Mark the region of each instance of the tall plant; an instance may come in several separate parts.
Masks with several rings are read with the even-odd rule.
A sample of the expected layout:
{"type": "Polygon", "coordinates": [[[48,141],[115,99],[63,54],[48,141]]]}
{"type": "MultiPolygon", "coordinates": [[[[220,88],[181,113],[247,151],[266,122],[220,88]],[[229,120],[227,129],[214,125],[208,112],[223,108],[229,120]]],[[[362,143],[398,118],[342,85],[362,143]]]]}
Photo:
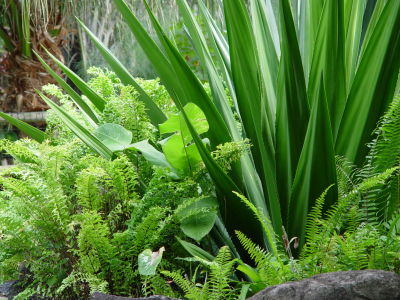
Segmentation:
{"type": "MultiPolygon", "coordinates": [[[[340,155],[352,163],[361,164],[368,150],[366,145],[374,128],[393,97],[400,66],[400,61],[397,55],[400,49],[400,1],[392,0],[374,2],[349,0],[301,1],[281,0],[276,8],[276,2],[268,0],[250,0],[248,4],[243,0],[223,0],[227,36],[218,28],[201,0],[198,3],[206,24],[204,33],[193,15],[186,0],[177,0],[188,33],[207,73],[211,89],[210,96],[155,18],[146,2],[146,7],[158,37],[157,41],[150,36],[123,0],[114,0],[115,5],[122,15],[180,110],[201,156],[218,189],[222,217],[229,232],[238,229],[263,242],[271,250],[276,242],[272,234],[263,235],[261,230],[236,192],[243,194],[258,208],[269,222],[269,231],[281,235],[283,225],[291,237],[298,236],[303,245],[307,213],[321,193],[329,186],[337,182],[335,156],[340,155]],[[194,128],[192,122],[182,108],[191,101],[202,109],[210,125],[207,135],[212,149],[222,143],[249,138],[252,144],[251,153],[243,156],[240,162],[228,173],[224,172],[213,159],[194,128]],[[218,55],[212,56],[210,49],[214,49],[218,55]],[[209,45],[206,36],[213,37],[209,45]]],[[[153,124],[161,124],[166,118],[138,85],[128,71],[83,24],[86,31],[122,82],[137,87],[153,124]]],[[[99,154],[113,157],[109,149],[56,106],[52,104],[69,127],[99,154]]],[[[66,68],[62,68],[99,110],[99,98],[78,78],[66,68]]],[[[59,82],[69,92],[88,116],[96,114],[58,77],[59,82]]],[[[337,189],[334,185],[326,196],[326,204],[330,206],[337,198],[337,189]]],[[[398,198],[393,198],[389,201],[396,202],[398,198]]]]}

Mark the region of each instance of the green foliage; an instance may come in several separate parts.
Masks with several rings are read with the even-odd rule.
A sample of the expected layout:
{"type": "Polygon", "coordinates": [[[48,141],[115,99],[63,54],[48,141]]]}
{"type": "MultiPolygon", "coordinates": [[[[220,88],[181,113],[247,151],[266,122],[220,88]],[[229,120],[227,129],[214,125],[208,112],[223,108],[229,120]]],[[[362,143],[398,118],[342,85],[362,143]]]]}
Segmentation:
{"type": "MultiPolygon", "coordinates": [[[[20,163],[15,169],[6,171],[1,179],[0,231],[0,266],[7,270],[24,260],[35,278],[24,293],[29,294],[35,291],[44,295],[64,297],[87,297],[94,291],[105,291],[122,295],[147,295],[159,291],[174,294],[161,275],[154,273],[157,267],[164,276],[171,277],[188,299],[234,299],[238,294],[253,293],[264,287],[328,271],[373,268],[399,270],[398,198],[396,189],[399,153],[397,131],[399,101],[395,100],[376,131],[366,165],[361,171],[355,171],[351,164],[361,165],[366,152],[367,137],[391,100],[400,64],[393,58],[400,45],[396,29],[400,19],[399,1],[390,0],[376,7],[371,20],[343,22],[347,13],[338,1],[326,0],[324,7],[309,9],[299,2],[305,22],[295,22],[289,0],[281,0],[278,12],[262,1],[251,0],[249,9],[243,0],[223,1],[228,40],[222,34],[200,2],[205,22],[200,26],[185,0],[177,1],[187,30],[210,83],[203,85],[146,6],[159,41],[154,40],[144,29],[123,0],[113,0],[151,61],[165,86],[161,87],[158,81],[146,82],[136,79],[88,32],[116,73],[96,68],[88,71],[92,77],[89,83],[80,82],[77,86],[86,96],[75,95],[69,88],[67,97],[52,85],[44,91],[60,99],[61,107],[41,95],[56,114],[49,121],[49,139],[40,144],[21,141],[17,144],[3,143],[2,147],[17,157],[20,163]],[[254,263],[254,269],[241,260],[228,235],[238,228],[237,239],[254,263]],[[185,233],[211,252],[224,244],[215,258],[197,246],[181,240],[185,233]],[[203,257],[174,259],[182,253],[182,245],[203,257]],[[150,265],[142,264],[155,254],[149,249],[165,249],[162,261],[158,255],[150,265]],[[235,266],[251,282],[245,285],[235,270],[235,266]],[[85,143],[75,141],[71,131],[85,143]],[[95,106],[97,97],[105,105],[95,106]],[[220,214],[214,200],[218,195],[220,214]],[[363,34],[362,22],[369,26],[363,34]]],[[[364,10],[354,6],[360,16],[364,10]]]]}
{"type": "MultiPolygon", "coordinates": [[[[99,156],[83,143],[62,123],[54,112],[50,111],[47,132],[49,139],[40,144],[30,140],[21,140],[14,143],[6,140],[1,140],[0,149],[12,155],[17,163],[16,167],[2,171],[0,198],[0,268],[1,280],[17,278],[19,265],[22,261],[32,273],[34,281],[28,283],[26,290],[20,295],[21,299],[37,294],[64,299],[76,298],[85,299],[94,291],[107,292],[121,295],[134,296],[155,293],[178,296],[159,274],[142,277],[138,270],[138,257],[144,250],[166,248],[160,268],[176,269],[187,268],[188,262],[174,260],[183,250],[176,238],[185,236],[181,229],[182,219],[175,210],[179,207],[189,207],[192,203],[187,199],[208,199],[215,191],[206,172],[199,171],[192,177],[177,179],[170,176],[168,169],[151,165],[140,154],[130,150],[116,151],[110,160],[99,156]]],[[[44,88],[45,92],[59,99],[63,110],[67,112],[90,133],[100,132],[104,135],[109,135],[110,131],[100,131],[109,121],[132,134],[132,142],[145,138],[156,141],[157,133],[145,114],[142,102],[137,99],[138,93],[132,88],[122,85],[113,73],[98,69],[91,69],[93,77],[89,85],[106,100],[104,112],[97,111],[100,120],[99,127],[95,126],[81,112],[77,111],[70,97],[61,93],[60,89],[50,85],[44,88]]],[[[155,100],[164,103],[168,112],[175,114],[176,109],[169,107],[170,103],[158,81],[140,81],[149,92],[153,87],[155,100]]],[[[194,205],[184,221],[196,220],[207,209],[194,205]]],[[[213,221],[207,231],[213,226],[216,215],[216,205],[211,210],[213,221]]]]}
{"type": "Polygon", "coordinates": [[[226,143],[221,145],[218,145],[215,150],[211,153],[213,158],[220,166],[224,171],[229,171],[232,167],[232,163],[239,161],[243,154],[249,152],[251,145],[249,139],[244,139],[246,140],[226,143]]]}
{"type": "MultiPolygon", "coordinates": [[[[398,26],[400,22],[400,3],[396,0],[385,1],[368,9],[357,1],[346,4],[333,0],[326,0],[323,5],[317,1],[281,0],[278,4],[257,0],[220,1],[224,12],[226,35],[213,19],[203,2],[198,3],[202,18],[197,18],[186,0],[177,1],[185,29],[191,42],[209,83],[203,84],[200,76],[193,71],[178,49],[179,37],[174,41],[163,29],[147,3],[145,7],[154,30],[151,34],[124,0],[114,0],[115,8],[119,11],[165,86],[165,90],[156,92],[163,100],[152,100],[149,94],[86,26],[80,24],[115,72],[93,69],[88,72],[94,76],[88,86],[82,82],[76,85],[88,98],[76,96],[69,87],[64,86],[80,109],[85,120],[82,124],[47,98],[42,97],[58,114],[65,124],[93,150],[107,159],[113,159],[121,148],[99,139],[93,134],[97,127],[108,123],[120,125],[131,131],[135,141],[149,140],[147,146],[153,144],[152,154],[159,155],[158,159],[150,158],[167,167],[159,150],[163,149],[167,161],[181,177],[195,177],[202,160],[216,186],[225,231],[233,235],[234,230],[240,229],[259,241],[263,240],[266,248],[276,252],[277,244],[272,233],[282,236],[285,227],[290,237],[298,237],[301,248],[305,241],[306,217],[318,197],[328,185],[333,185],[327,194],[323,211],[337,200],[338,189],[345,186],[345,170],[335,168],[335,157],[339,155],[360,167],[368,150],[365,146],[369,140],[369,135],[393,98],[400,68],[400,61],[394,58],[400,47],[398,26]],[[249,138],[252,146],[230,169],[225,162],[218,162],[218,145],[231,145],[249,138]],[[268,225],[269,230],[261,230],[251,213],[268,225]],[[157,144],[158,134],[173,133],[162,142],[160,148],[157,144]],[[176,107],[163,112],[163,106],[172,99],[176,107]],[[96,100],[104,99],[106,108],[96,106],[96,100]],[[185,111],[189,106],[198,107],[197,113],[192,110],[185,111]],[[172,111],[179,111],[180,116],[168,114],[172,111]],[[165,98],[165,91],[169,94],[171,99],[165,98]],[[90,87],[96,92],[88,93],[90,87]]],[[[386,191],[373,199],[363,198],[365,218],[377,223],[388,220],[396,209],[395,181],[389,196],[386,191]]],[[[373,176],[396,164],[396,158],[387,161],[377,145],[374,150],[382,160],[373,160],[380,170],[373,169],[367,177],[373,176]],[[383,167],[383,161],[389,162],[390,166],[383,167]]],[[[375,145],[382,144],[382,137],[393,131],[393,140],[397,134],[384,124],[375,145]]],[[[74,83],[78,78],[65,67],[60,67],[74,83]]],[[[142,172],[143,159],[139,157],[135,168],[142,172]]],[[[141,150],[132,146],[129,150],[138,157],[141,150]]],[[[223,242],[230,243],[226,233],[223,242]]]]}
{"type": "MultiPolygon", "coordinates": [[[[373,129],[392,99],[400,65],[394,54],[400,46],[397,28],[400,21],[399,4],[396,0],[385,1],[372,9],[372,18],[365,7],[356,1],[344,5],[341,1],[327,0],[323,6],[319,1],[280,1],[273,3],[257,0],[223,1],[226,34],[225,36],[203,4],[198,4],[203,18],[197,19],[187,0],[176,1],[185,27],[210,86],[211,95],[200,85],[201,77],[190,69],[191,60],[182,56],[175,44],[180,38],[172,39],[162,28],[148,5],[147,11],[158,39],[154,38],[124,0],[114,0],[115,6],[119,11],[181,112],[189,100],[200,107],[208,121],[210,128],[207,134],[213,151],[217,145],[249,138],[253,147],[228,174],[216,165],[209,152],[204,149],[201,140],[194,138],[202,159],[219,191],[221,205],[227,198],[230,204],[222,213],[230,234],[236,229],[249,230],[258,241],[263,239],[256,222],[249,224],[249,213],[244,213],[244,205],[232,189],[243,195],[270,221],[275,232],[281,236],[283,224],[291,236],[299,236],[301,246],[305,239],[306,217],[318,197],[329,185],[334,184],[327,196],[327,207],[337,200],[337,176],[335,166],[335,155],[341,155],[360,167],[367,151],[366,144],[373,129]],[[224,90],[229,89],[233,107],[224,90]],[[240,131],[236,125],[240,119],[240,131]]],[[[272,248],[271,239],[264,239],[266,247],[272,248]]]]}
{"type": "MultiPolygon", "coordinates": [[[[340,195],[337,203],[324,214],[325,197],[331,187],[327,188],[317,200],[308,217],[306,231],[306,242],[300,253],[299,259],[294,259],[291,254],[297,246],[290,241],[285,241],[285,249],[278,248],[275,253],[262,248],[240,231],[236,231],[238,240],[254,264],[254,268],[248,265],[239,259],[230,259],[225,255],[220,265],[231,266],[237,265],[236,270],[241,272],[236,274],[228,268],[220,269],[216,273],[210,272],[208,280],[205,284],[196,283],[195,279],[185,279],[180,273],[162,271],[161,273],[169,276],[185,293],[185,297],[189,299],[210,299],[214,297],[218,299],[230,299],[229,291],[225,291],[225,298],[210,289],[213,284],[212,274],[220,274],[217,278],[223,275],[225,279],[242,274],[250,281],[247,293],[252,294],[266,287],[312,276],[321,273],[348,270],[381,269],[400,272],[400,259],[397,252],[400,246],[399,228],[400,224],[398,211],[395,218],[383,223],[377,223],[370,219],[366,219],[362,200],[393,177],[398,168],[391,168],[371,178],[364,179],[362,172],[353,172],[352,181],[357,182],[351,190],[347,187],[340,195]]],[[[201,263],[196,273],[207,272],[216,259],[212,262],[194,255],[194,260],[201,263]]],[[[224,283],[229,284],[235,297],[239,297],[241,285],[234,281],[225,282],[215,284],[223,289],[224,283]]],[[[338,168],[343,168],[343,161],[338,160],[338,168]]],[[[257,216],[260,222],[266,222],[261,217],[257,216]]],[[[269,229],[264,226],[264,231],[269,229]]],[[[243,201],[247,201],[244,197],[243,201]]]]}
{"type": "Polygon", "coordinates": [[[363,205],[363,199],[366,193],[370,192],[374,193],[376,188],[382,185],[383,182],[389,179],[396,169],[388,169],[383,173],[360,182],[353,190],[343,197],[323,216],[321,209],[324,203],[324,194],[318,199],[317,204],[309,215],[307,230],[307,241],[301,253],[302,271],[311,273],[370,268],[390,269],[394,269],[398,263],[394,257],[389,262],[383,259],[386,255],[387,251],[385,243],[387,239],[391,240],[390,244],[396,244],[397,239],[389,235],[384,225],[375,223],[365,218],[365,213],[363,205]]]}
{"type": "MultiPolygon", "coordinates": [[[[160,142],[164,153],[170,165],[178,171],[180,175],[187,176],[192,174],[198,167],[198,166],[202,161],[201,157],[196,145],[194,143],[189,129],[185,122],[183,114],[179,113],[180,114],[173,115],[166,121],[159,126],[160,134],[166,134],[175,133],[172,135],[160,142]]],[[[202,134],[208,131],[209,126],[204,114],[199,107],[192,103],[188,103],[184,108],[188,118],[190,119],[197,134],[202,134]]]]}
{"type": "MultiPolygon", "coordinates": [[[[382,118],[375,131],[373,141],[369,144],[370,150],[366,163],[362,171],[364,177],[367,178],[378,174],[386,169],[399,166],[400,152],[400,119],[399,115],[400,111],[400,97],[398,94],[393,100],[388,110],[382,118]]],[[[390,219],[400,205],[400,196],[398,192],[399,172],[390,178],[387,184],[383,185],[373,193],[370,196],[365,202],[365,206],[370,205],[377,207],[377,211],[374,217],[380,222],[390,219]]]]}
{"type": "Polygon", "coordinates": [[[218,207],[218,203],[216,197],[199,197],[201,198],[187,199],[176,209],[176,213],[180,223],[182,231],[189,237],[197,241],[201,240],[210,232],[213,227],[217,217],[218,207]]]}
{"type": "Polygon", "coordinates": [[[132,132],[127,130],[120,125],[111,123],[107,123],[100,126],[95,130],[94,135],[106,146],[113,152],[119,151],[123,151],[125,149],[131,144],[132,140],[132,132]]]}
{"type": "Polygon", "coordinates": [[[162,274],[173,279],[172,280],[183,290],[186,299],[200,300],[213,299],[213,300],[232,299],[237,299],[237,295],[238,287],[232,287],[237,284],[240,288],[240,283],[238,283],[232,279],[234,267],[237,261],[231,259],[231,255],[228,247],[223,247],[219,250],[218,254],[212,262],[208,262],[200,260],[205,266],[206,270],[206,279],[203,284],[196,283],[196,275],[190,280],[186,279],[178,272],[161,271],[162,274]]]}
{"type": "Polygon", "coordinates": [[[165,251],[165,247],[161,247],[158,251],[154,252],[153,253],[151,249],[147,249],[140,253],[138,257],[138,270],[141,275],[149,276],[154,275],[156,274],[156,270],[161,261],[163,252],[165,251]]]}

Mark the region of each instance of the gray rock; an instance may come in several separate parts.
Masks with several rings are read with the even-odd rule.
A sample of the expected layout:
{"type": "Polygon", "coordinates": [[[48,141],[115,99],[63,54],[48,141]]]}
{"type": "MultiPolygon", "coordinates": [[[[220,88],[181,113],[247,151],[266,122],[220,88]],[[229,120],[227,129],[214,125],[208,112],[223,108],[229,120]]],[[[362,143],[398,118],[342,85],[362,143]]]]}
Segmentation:
{"type": "Polygon", "coordinates": [[[376,270],[365,270],[361,271],[357,271],[337,272],[321,274],[300,281],[288,282],[283,284],[270,287],[252,296],[247,300],[400,300],[400,275],[391,272],[376,270]]]}
{"type": "Polygon", "coordinates": [[[0,284],[0,299],[13,299],[14,295],[15,296],[22,291],[22,289],[19,284],[19,281],[10,281],[0,284]]]}
{"type": "Polygon", "coordinates": [[[163,296],[156,296],[158,295],[148,297],[146,298],[133,298],[117,296],[109,295],[101,293],[94,293],[91,297],[90,299],[93,300],[179,300],[177,299],[171,298],[163,296]]]}

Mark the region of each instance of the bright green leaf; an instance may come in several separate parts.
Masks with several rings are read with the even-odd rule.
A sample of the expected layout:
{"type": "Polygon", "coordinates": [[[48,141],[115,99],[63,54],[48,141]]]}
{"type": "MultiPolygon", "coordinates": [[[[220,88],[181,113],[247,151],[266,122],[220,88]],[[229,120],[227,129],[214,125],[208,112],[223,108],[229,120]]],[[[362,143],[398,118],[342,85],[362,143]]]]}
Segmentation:
{"type": "Polygon", "coordinates": [[[94,133],[97,138],[112,151],[121,151],[125,149],[132,141],[132,132],[127,130],[120,125],[111,123],[107,123],[102,125],[97,128],[94,133]]]}
{"type": "Polygon", "coordinates": [[[165,249],[166,248],[162,247],[157,251],[156,252],[152,252],[152,250],[148,249],[144,250],[143,252],[139,254],[138,259],[138,270],[140,275],[149,276],[155,275],[156,273],[157,266],[158,266],[162,259],[163,253],[165,249]]]}

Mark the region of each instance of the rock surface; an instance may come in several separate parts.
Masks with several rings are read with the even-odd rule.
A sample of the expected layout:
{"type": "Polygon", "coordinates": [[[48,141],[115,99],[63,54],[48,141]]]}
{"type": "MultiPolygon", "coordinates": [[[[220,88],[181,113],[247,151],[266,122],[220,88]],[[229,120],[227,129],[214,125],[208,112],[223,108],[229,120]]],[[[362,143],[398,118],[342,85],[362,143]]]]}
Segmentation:
{"type": "Polygon", "coordinates": [[[117,296],[103,294],[101,293],[95,293],[91,296],[91,300],[179,300],[177,299],[171,298],[163,296],[152,296],[145,298],[133,298],[117,296]]]}
{"type": "Polygon", "coordinates": [[[400,276],[391,272],[376,270],[365,270],[363,271],[352,271],[327,273],[318,275],[299,281],[286,283],[270,287],[249,298],[248,300],[400,300],[400,276]]]}
{"type": "Polygon", "coordinates": [[[20,292],[21,292],[21,288],[18,285],[18,281],[9,281],[2,284],[0,284],[0,299],[11,299],[15,296],[20,292]]]}

